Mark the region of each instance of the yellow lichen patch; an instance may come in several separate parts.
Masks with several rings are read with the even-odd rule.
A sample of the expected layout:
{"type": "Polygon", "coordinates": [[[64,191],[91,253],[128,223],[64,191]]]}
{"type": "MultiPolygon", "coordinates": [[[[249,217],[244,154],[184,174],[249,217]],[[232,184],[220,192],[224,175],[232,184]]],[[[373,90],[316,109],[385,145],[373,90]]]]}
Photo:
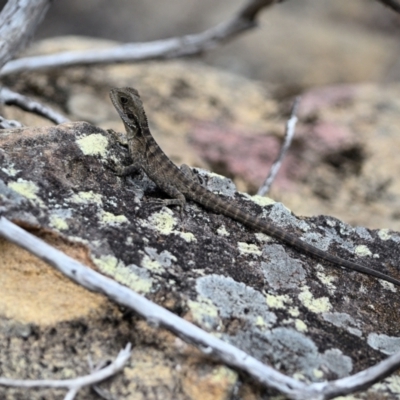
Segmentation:
{"type": "Polygon", "coordinates": [[[172,233],[174,228],[176,224],[176,220],[173,216],[173,212],[168,208],[164,208],[160,212],[154,213],[150,218],[150,222],[153,227],[163,235],[168,235],[172,233]]]}
{"type": "Polygon", "coordinates": [[[207,329],[211,329],[215,328],[215,324],[219,322],[218,310],[215,306],[210,299],[204,298],[198,298],[198,301],[193,301],[189,300],[187,304],[191,312],[193,320],[204,328],[207,329]]]}
{"type": "Polygon", "coordinates": [[[298,308],[294,306],[295,307],[291,307],[288,309],[288,313],[293,317],[297,317],[301,314],[300,313],[298,308]]]}
{"type": "Polygon", "coordinates": [[[264,243],[265,242],[269,242],[271,241],[271,237],[263,233],[255,233],[255,236],[257,240],[264,243]]]}
{"type": "Polygon", "coordinates": [[[205,369],[201,364],[198,368],[191,368],[187,372],[182,380],[182,390],[190,399],[213,400],[225,400],[231,397],[234,388],[238,379],[238,375],[236,372],[225,366],[217,366],[211,369],[205,369]]]}
{"type": "Polygon", "coordinates": [[[388,378],[385,379],[385,382],[390,391],[395,394],[400,395],[400,378],[397,374],[396,376],[392,376],[388,378]]]}
{"type": "Polygon", "coordinates": [[[313,372],[314,377],[318,379],[324,378],[323,377],[324,375],[322,371],[318,369],[314,369],[313,372]]]}
{"type": "Polygon", "coordinates": [[[355,248],[355,254],[359,256],[365,257],[366,256],[372,256],[372,252],[369,250],[367,246],[363,245],[360,245],[355,248]]]}
{"type": "Polygon", "coordinates": [[[226,236],[226,237],[230,235],[231,234],[227,231],[225,226],[223,225],[221,225],[217,230],[217,234],[220,236],[226,236]]]}
{"type": "Polygon", "coordinates": [[[187,242],[189,243],[194,242],[198,241],[197,240],[193,233],[189,232],[175,232],[187,242]]]}
{"type": "Polygon", "coordinates": [[[259,328],[263,328],[267,327],[267,325],[265,321],[261,316],[257,316],[255,322],[255,326],[257,326],[259,328]]]}
{"type": "Polygon", "coordinates": [[[317,275],[318,279],[325,285],[331,294],[335,292],[336,288],[336,286],[332,283],[337,279],[333,276],[330,276],[325,273],[323,267],[322,268],[319,264],[317,267],[317,270],[318,268],[317,275]]]}
{"type": "Polygon", "coordinates": [[[301,319],[296,319],[295,322],[295,329],[300,332],[306,332],[308,331],[308,327],[307,326],[304,322],[305,321],[299,320],[301,319]]]}
{"type": "Polygon", "coordinates": [[[79,146],[84,155],[99,155],[105,157],[107,153],[108,141],[106,137],[100,134],[92,134],[76,140],[77,145],[79,146]]]}
{"type": "Polygon", "coordinates": [[[16,169],[15,169],[13,165],[13,164],[11,165],[7,168],[4,167],[0,169],[3,171],[3,172],[10,176],[14,176],[19,172],[21,171],[16,169]]]}
{"type": "Polygon", "coordinates": [[[247,195],[246,197],[258,205],[262,207],[263,207],[276,203],[274,200],[268,197],[264,196],[255,195],[253,196],[247,195]]]}
{"type": "Polygon", "coordinates": [[[109,275],[112,275],[112,273],[117,267],[119,265],[123,267],[125,265],[115,257],[110,255],[106,255],[108,256],[102,256],[99,258],[92,257],[93,261],[100,270],[100,271],[105,273],[109,275]]]}
{"type": "Polygon", "coordinates": [[[162,352],[148,346],[143,349],[138,346],[133,348],[132,361],[131,365],[125,366],[122,372],[127,383],[124,389],[125,396],[123,397],[138,400],[146,400],[150,397],[145,393],[159,393],[160,388],[172,390],[176,384],[175,379],[174,369],[168,359],[162,352]]]}
{"type": "Polygon", "coordinates": [[[21,195],[41,205],[44,205],[43,201],[37,196],[37,192],[39,191],[39,187],[33,182],[31,181],[27,181],[20,178],[15,182],[9,182],[7,186],[21,195]]]}
{"type": "MultiPolygon", "coordinates": [[[[46,326],[52,325],[64,321],[69,321],[85,317],[93,313],[102,313],[107,300],[104,296],[90,292],[74,283],[55,269],[24,250],[0,238],[0,268],[1,272],[0,287],[0,315],[24,323],[31,323],[46,326]]],[[[63,251],[67,252],[73,257],[86,263],[85,254],[78,248],[72,248],[64,245],[63,251]]]]}
{"type": "Polygon", "coordinates": [[[391,291],[392,292],[397,292],[397,288],[393,283],[389,282],[379,279],[378,281],[381,285],[384,288],[391,291]]]}
{"type": "Polygon", "coordinates": [[[389,234],[389,229],[382,229],[378,231],[378,235],[380,238],[380,239],[385,241],[390,239],[393,236],[389,234]]]}
{"type": "Polygon", "coordinates": [[[102,224],[111,225],[119,225],[123,223],[127,223],[128,219],[123,215],[115,215],[109,212],[103,211],[105,210],[101,210],[98,214],[99,219],[102,224]]]}
{"type": "Polygon", "coordinates": [[[259,247],[253,244],[249,244],[244,242],[238,242],[238,249],[241,254],[253,254],[259,256],[261,256],[262,252],[259,248],[259,247]]]}
{"type": "Polygon", "coordinates": [[[152,279],[150,278],[141,277],[133,271],[124,265],[124,263],[113,256],[103,256],[99,258],[92,257],[93,262],[94,262],[101,272],[110,276],[120,283],[140,293],[148,293],[152,286],[152,279]]]}
{"type": "Polygon", "coordinates": [[[61,231],[62,230],[67,230],[69,227],[67,222],[62,218],[56,215],[51,215],[50,218],[50,226],[61,231]]]}
{"type": "Polygon", "coordinates": [[[155,260],[153,260],[147,255],[145,255],[142,260],[141,262],[141,266],[153,272],[161,273],[162,272],[165,270],[159,262],[155,260]]]}
{"type": "Polygon", "coordinates": [[[308,383],[308,380],[305,376],[305,375],[299,372],[295,372],[293,375],[293,378],[296,379],[300,381],[307,381],[308,383]]]}
{"type": "Polygon", "coordinates": [[[81,192],[76,193],[70,197],[70,201],[80,204],[90,204],[92,203],[102,205],[102,196],[99,194],[92,191],[85,192],[81,191],[81,192]]]}
{"type": "Polygon", "coordinates": [[[326,297],[322,297],[317,299],[313,297],[312,293],[310,291],[308,285],[301,288],[302,292],[297,296],[304,306],[312,312],[317,313],[321,313],[330,311],[332,307],[328,298],[326,297]]]}
{"type": "Polygon", "coordinates": [[[155,213],[149,218],[149,222],[143,220],[139,222],[143,226],[157,230],[160,233],[164,235],[169,235],[174,234],[179,236],[188,243],[196,242],[197,240],[193,233],[189,232],[183,232],[174,229],[177,224],[177,220],[174,218],[173,213],[170,209],[165,207],[159,212],[155,213]]]}
{"type": "Polygon", "coordinates": [[[266,298],[266,302],[269,307],[272,308],[278,309],[282,309],[286,308],[285,303],[287,303],[291,304],[292,301],[289,296],[285,295],[276,295],[276,296],[269,294],[267,294],[266,298]]]}

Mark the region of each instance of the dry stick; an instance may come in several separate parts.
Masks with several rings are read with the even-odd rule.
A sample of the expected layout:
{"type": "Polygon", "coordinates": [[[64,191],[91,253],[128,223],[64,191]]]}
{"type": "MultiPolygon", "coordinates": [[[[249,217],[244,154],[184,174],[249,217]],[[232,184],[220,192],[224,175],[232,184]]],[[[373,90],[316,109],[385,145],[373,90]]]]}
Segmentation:
{"type": "Polygon", "coordinates": [[[264,182],[257,192],[258,195],[263,196],[268,193],[269,190],[281,166],[283,160],[291,144],[294,135],[295,129],[296,124],[298,119],[296,115],[297,111],[300,101],[300,97],[296,97],[291,110],[290,117],[287,121],[286,125],[284,141],[279,154],[276,160],[271,167],[268,175],[264,182]]]}
{"type": "Polygon", "coordinates": [[[61,114],[57,112],[51,108],[43,104],[28,97],[15,92],[7,88],[0,88],[0,103],[3,103],[7,105],[15,105],[22,109],[36,114],[44,117],[57,124],[68,122],[69,120],[61,114]]]}
{"type": "Polygon", "coordinates": [[[8,120],[1,116],[0,117],[0,129],[1,129],[19,128],[23,126],[20,122],[13,120],[8,120]]]}
{"type": "Polygon", "coordinates": [[[282,374],[267,366],[239,349],[212,336],[196,326],[148,300],[130,289],[105,276],[100,274],[76,261],[10,222],[5,217],[0,217],[0,235],[10,241],[25,249],[56,268],[75,282],[90,290],[102,293],[117,303],[135,311],[153,325],[159,325],[175,333],[185,341],[194,344],[208,355],[213,356],[224,362],[247,372],[258,381],[265,385],[276,389],[295,399],[295,394],[299,389],[304,389],[306,385],[282,374]]]}
{"type": "Polygon", "coordinates": [[[104,380],[114,375],[118,372],[123,369],[131,354],[131,345],[129,342],[126,347],[120,351],[117,357],[111,364],[104,368],[91,373],[91,374],[78,378],[61,380],[23,380],[3,378],[0,377],[0,385],[4,386],[29,388],[38,387],[63,388],[68,388],[69,390],[64,400],[69,399],[73,399],[75,395],[82,387],[89,386],[104,380]]]}
{"type": "Polygon", "coordinates": [[[130,289],[102,275],[72,259],[9,221],[5,217],[0,217],[0,236],[25,249],[56,268],[78,284],[90,290],[102,293],[116,302],[133,310],[153,324],[159,325],[175,333],[184,340],[195,345],[206,354],[248,373],[252,377],[263,385],[276,389],[292,399],[329,399],[341,395],[369,388],[371,385],[384,378],[400,367],[400,351],[375,366],[348,377],[329,382],[306,384],[289,377],[260,362],[239,349],[218,339],[185,320],[139,295],[130,289]]]}
{"type": "MultiPolygon", "coordinates": [[[[0,13],[0,68],[15,56],[17,52],[26,46],[41,21],[48,10],[51,0],[9,0],[0,13]]],[[[37,113],[48,118],[54,122],[60,120],[60,115],[42,105],[16,93],[0,87],[0,102],[7,104],[15,104],[23,109],[37,113]],[[7,98],[11,101],[6,100],[7,98]]],[[[11,127],[15,122],[8,123],[2,120],[0,128],[4,128],[11,127]]]]}
{"type": "Polygon", "coordinates": [[[400,4],[395,0],[376,0],[383,4],[389,8],[390,8],[395,11],[395,12],[400,13],[400,4]]]}
{"type": "Polygon", "coordinates": [[[77,65],[100,64],[108,64],[118,62],[141,61],[153,59],[161,59],[195,55],[211,49],[243,32],[256,26],[256,16],[264,8],[285,0],[250,0],[233,18],[201,33],[142,43],[131,43],[107,49],[99,50],[71,51],[48,55],[23,58],[11,61],[0,70],[0,76],[28,70],[30,71],[45,68],[63,67],[77,65]]]}
{"type": "MultiPolygon", "coordinates": [[[[115,400],[113,396],[108,392],[101,388],[97,385],[92,385],[91,387],[93,391],[95,391],[99,396],[100,397],[105,399],[106,400],[115,400]]],[[[106,361],[99,363],[95,368],[90,357],[89,355],[88,360],[91,372],[93,372],[102,369],[106,364],[107,366],[106,361]]]]}
{"type": "Polygon", "coordinates": [[[46,13],[52,0],[9,0],[0,13],[0,67],[13,58],[16,53],[26,45],[46,13]]]}

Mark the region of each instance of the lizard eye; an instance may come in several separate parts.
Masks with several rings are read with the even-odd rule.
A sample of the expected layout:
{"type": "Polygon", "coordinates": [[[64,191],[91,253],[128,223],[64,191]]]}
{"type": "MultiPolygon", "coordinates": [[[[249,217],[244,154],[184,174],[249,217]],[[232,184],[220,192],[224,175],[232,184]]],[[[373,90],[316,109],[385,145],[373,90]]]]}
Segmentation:
{"type": "Polygon", "coordinates": [[[129,100],[125,97],[122,96],[121,95],[120,100],[122,104],[126,104],[128,101],[129,100]]]}
{"type": "Polygon", "coordinates": [[[133,120],[134,119],[134,115],[132,113],[128,113],[127,116],[129,119],[133,120]]]}

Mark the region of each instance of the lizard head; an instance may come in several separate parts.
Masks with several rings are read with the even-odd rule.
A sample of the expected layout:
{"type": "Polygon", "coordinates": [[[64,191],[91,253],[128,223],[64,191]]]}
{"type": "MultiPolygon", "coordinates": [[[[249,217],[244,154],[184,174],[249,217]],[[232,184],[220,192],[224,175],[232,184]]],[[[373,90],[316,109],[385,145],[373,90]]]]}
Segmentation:
{"type": "Polygon", "coordinates": [[[127,130],[132,132],[138,136],[143,135],[143,131],[148,125],[147,118],[138,91],[132,88],[125,87],[123,88],[114,88],[110,90],[110,97],[113,104],[120,116],[127,130]]]}

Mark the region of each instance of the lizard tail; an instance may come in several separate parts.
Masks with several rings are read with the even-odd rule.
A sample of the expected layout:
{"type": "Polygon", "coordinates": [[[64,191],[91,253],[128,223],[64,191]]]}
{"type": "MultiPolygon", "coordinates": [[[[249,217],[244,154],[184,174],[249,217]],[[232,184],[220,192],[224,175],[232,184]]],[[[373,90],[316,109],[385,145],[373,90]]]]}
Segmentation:
{"type": "Polygon", "coordinates": [[[270,222],[264,220],[253,216],[240,210],[237,206],[222,200],[216,195],[207,191],[207,194],[201,188],[197,198],[202,197],[201,204],[212,210],[231,218],[256,231],[262,232],[283,242],[295,248],[301,252],[312,256],[318,259],[326,261],[337,267],[342,267],[381,279],[394,284],[400,287],[400,281],[394,278],[377,271],[348,260],[342,258],[328,253],[310,244],[301,240],[292,234],[288,233],[270,222]]]}

